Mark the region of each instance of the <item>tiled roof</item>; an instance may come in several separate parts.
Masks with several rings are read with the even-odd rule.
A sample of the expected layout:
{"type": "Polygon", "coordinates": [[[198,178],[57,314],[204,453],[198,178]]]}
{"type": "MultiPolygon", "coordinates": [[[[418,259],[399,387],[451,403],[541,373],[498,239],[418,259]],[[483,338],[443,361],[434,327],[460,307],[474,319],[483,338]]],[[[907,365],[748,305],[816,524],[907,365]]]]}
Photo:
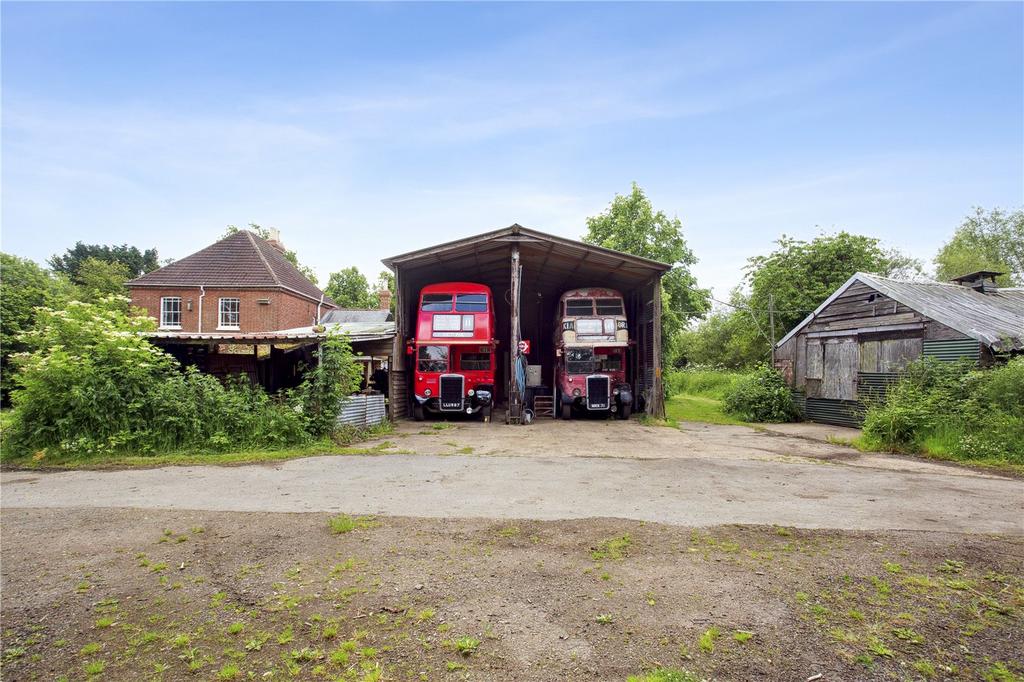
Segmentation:
{"type": "MultiPolygon", "coordinates": [[[[323,292],[303,275],[284,255],[268,241],[246,230],[240,230],[195,253],[128,282],[128,286],[193,287],[282,288],[319,302],[323,292]]],[[[324,297],[324,303],[333,307],[337,305],[328,297],[324,297]]]]}

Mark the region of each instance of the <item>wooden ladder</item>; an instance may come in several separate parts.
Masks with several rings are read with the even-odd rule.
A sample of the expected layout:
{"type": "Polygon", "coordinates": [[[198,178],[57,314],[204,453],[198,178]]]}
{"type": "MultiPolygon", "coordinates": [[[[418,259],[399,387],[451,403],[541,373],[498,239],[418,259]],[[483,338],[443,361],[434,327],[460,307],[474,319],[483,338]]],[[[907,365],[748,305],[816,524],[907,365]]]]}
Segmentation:
{"type": "Polygon", "coordinates": [[[550,395],[535,395],[533,408],[535,417],[555,417],[554,397],[550,395]]]}

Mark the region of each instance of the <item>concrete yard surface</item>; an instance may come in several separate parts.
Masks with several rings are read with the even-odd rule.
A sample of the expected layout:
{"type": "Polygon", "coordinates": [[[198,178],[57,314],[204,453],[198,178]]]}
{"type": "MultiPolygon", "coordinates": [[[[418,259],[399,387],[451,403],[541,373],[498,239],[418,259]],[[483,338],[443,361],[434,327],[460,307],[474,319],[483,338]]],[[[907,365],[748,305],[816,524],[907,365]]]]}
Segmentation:
{"type": "Polygon", "coordinates": [[[391,439],[393,452],[413,449],[417,454],[315,457],[272,464],[226,467],[197,466],[108,471],[2,472],[3,507],[122,507],[224,511],[330,511],[424,517],[562,519],[614,517],[696,526],[730,523],[787,525],[806,528],[934,530],[1024,535],[1024,482],[954,466],[882,455],[863,455],[849,448],[796,436],[768,433],[740,426],[695,425],[679,430],[619,422],[548,422],[527,427],[476,424],[403,424],[391,439]]]}

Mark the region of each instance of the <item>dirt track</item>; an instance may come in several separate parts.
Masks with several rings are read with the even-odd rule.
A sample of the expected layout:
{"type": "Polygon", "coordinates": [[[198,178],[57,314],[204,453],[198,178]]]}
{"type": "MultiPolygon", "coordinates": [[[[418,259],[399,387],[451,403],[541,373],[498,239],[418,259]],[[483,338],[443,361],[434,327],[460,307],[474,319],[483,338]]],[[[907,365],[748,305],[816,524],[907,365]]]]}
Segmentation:
{"type": "Polygon", "coordinates": [[[3,517],[4,679],[86,679],[87,665],[112,680],[256,679],[360,679],[379,670],[385,680],[617,680],[661,664],[721,680],[802,680],[820,673],[823,680],[918,679],[927,665],[942,679],[976,679],[1000,667],[1020,673],[1019,652],[1024,650],[1024,541],[940,533],[808,531],[759,527],[686,528],[611,519],[551,522],[381,518],[340,536],[329,533],[325,514],[254,514],[108,509],[7,510],[3,517]],[[459,640],[474,650],[460,655],[459,640]]]}

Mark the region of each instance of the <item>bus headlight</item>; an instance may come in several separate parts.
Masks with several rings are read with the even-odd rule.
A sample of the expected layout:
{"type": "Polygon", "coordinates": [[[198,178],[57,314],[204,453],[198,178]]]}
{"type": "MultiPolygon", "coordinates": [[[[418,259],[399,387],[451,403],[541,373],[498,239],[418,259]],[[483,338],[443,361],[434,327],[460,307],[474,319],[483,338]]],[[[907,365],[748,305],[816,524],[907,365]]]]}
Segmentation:
{"type": "Polygon", "coordinates": [[[619,394],[619,390],[620,389],[617,388],[613,389],[613,395],[617,395],[616,396],[619,394]]]}
{"type": "Polygon", "coordinates": [[[468,390],[467,395],[471,397],[474,396],[475,392],[472,388],[468,390]]]}
{"type": "Polygon", "coordinates": [[[424,391],[424,395],[427,397],[431,396],[432,392],[431,393],[431,389],[427,388],[424,391]]]}
{"type": "Polygon", "coordinates": [[[573,396],[576,397],[580,397],[582,391],[578,388],[574,388],[573,391],[573,396]]]}

